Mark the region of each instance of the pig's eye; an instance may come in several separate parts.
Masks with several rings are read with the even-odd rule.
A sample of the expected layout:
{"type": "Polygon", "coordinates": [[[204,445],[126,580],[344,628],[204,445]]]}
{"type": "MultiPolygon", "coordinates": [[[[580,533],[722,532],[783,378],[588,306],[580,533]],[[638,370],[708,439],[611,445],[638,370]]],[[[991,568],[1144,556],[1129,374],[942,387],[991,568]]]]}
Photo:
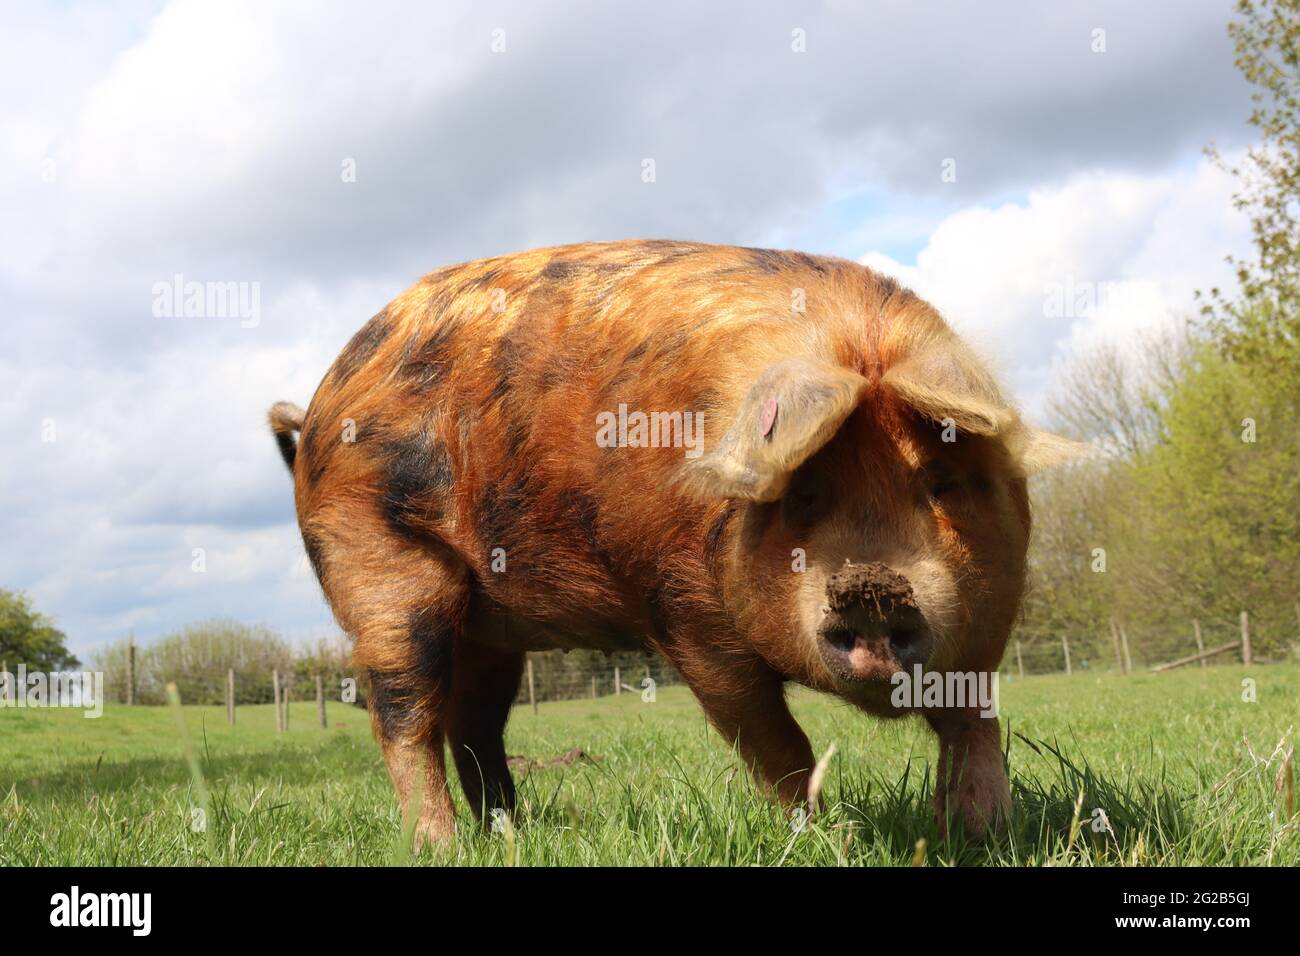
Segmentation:
{"type": "Polygon", "coordinates": [[[788,528],[805,528],[824,518],[828,510],[828,498],[824,482],[816,475],[809,473],[797,473],[795,478],[782,501],[782,516],[788,528]]]}
{"type": "Polygon", "coordinates": [[[932,482],[929,492],[930,497],[936,501],[940,501],[946,498],[950,498],[959,488],[958,482],[950,479],[946,479],[932,482]]]}
{"type": "Polygon", "coordinates": [[[932,466],[926,469],[925,476],[927,483],[927,495],[933,502],[940,502],[949,499],[959,491],[961,487],[959,482],[953,473],[943,466],[932,466]]]}

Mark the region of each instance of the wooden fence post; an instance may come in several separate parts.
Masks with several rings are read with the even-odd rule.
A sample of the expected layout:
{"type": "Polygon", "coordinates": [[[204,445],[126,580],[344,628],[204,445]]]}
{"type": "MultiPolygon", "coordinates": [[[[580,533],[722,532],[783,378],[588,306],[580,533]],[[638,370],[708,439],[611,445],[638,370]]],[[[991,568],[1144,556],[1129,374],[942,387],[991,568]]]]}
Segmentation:
{"type": "Polygon", "coordinates": [[[1117,665],[1118,671],[1122,674],[1126,673],[1125,663],[1121,647],[1118,629],[1113,616],[1109,622],[1113,645],[1117,660],[1117,665]]]}
{"type": "Polygon", "coordinates": [[[1241,636],[1241,645],[1242,663],[1247,666],[1253,665],[1253,661],[1249,630],[1248,616],[1248,612],[1244,610],[1240,614],[1241,636]]]}
{"type": "Polygon", "coordinates": [[[594,674],[591,678],[591,694],[593,700],[597,697],[597,679],[594,674]]]}
{"type": "Polygon", "coordinates": [[[615,665],[614,672],[614,689],[615,695],[621,694],[621,676],[619,667],[615,665]]]}
{"type": "Polygon", "coordinates": [[[127,705],[133,705],[135,693],[135,648],[133,639],[129,639],[127,650],[127,677],[126,700],[127,705]]]}
{"type": "Polygon", "coordinates": [[[538,712],[537,702],[535,695],[534,668],[533,661],[530,656],[527,660],[527,683],[528,687],[529,701],[535,717],[538,712]]]}
{"type": "Polygon", "coordinates": [[[1127,638],[1126,630],[1122,624],[1118,626],[1124,659],[1125,674],[1131,674],[1133,670],[1132,662],[1129,645],[1127,638]]]}
{"type": "Polygon", "coordinates": [[[1068,676],[1072,673],[1071,659],[1068,639],[1064,634],[1061,639],[1064,652],[1065,671],[1068,676]]]}
{"type": "MultiPolygon", "coordinates": [[[[1203,654],[1205,650],[1201,630],[1198,619],[1194,619],[1193,624],[1194,634],[1198,652],[1203,654]]],[[[1201,668],[1208,666],[1207,660],[1203,657],[1200,661],[1201,668]]]]}
{"type": "Polygon", "coordinates": [[[316,696],[318,711],[319,723],[322,728],[327,728],[327,719],[325,701],[323,687],[323,678],[319,673],[315,677],[316,696]]]}
{"type": "Polygon", "coordinates": [[[1018,675],[1020,678],[1024,678],[1024,671],[1020,640],[1015,640],[1015,647],[1018,675]]]}
{"type": "Polygon", "coordinates": [[[227,671],[226,689],[227,711],[227,717],[229,725],[234,726],[236,721],[235,710],[235,692],[234,671],[232,667],[227,671]]]}
{"type": "Polygon", "coordinates": [[[278,733],[283,732],[284,728],[282,720],[281,703],[281,692],[280,679],[278,669],[273,669],[273,690],[276,720],[276,729],[278,733]]]}

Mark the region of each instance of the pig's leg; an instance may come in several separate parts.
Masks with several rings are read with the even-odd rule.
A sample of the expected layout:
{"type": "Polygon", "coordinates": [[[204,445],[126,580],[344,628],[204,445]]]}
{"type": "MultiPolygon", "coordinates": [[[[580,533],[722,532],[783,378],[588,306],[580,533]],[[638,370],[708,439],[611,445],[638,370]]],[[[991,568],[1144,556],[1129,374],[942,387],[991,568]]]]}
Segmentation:
{"type": "Polygon", "coordinates": [[[447,786],[444,756],[444,737],[442,729],[434,723],[416,735],[389,738],[380,726],[382,720],[372,710],[372,726],[379,741],[392,782],[405,820],[418,802],[419,816],[416,824],[414,848],[418,851],[429,844],[446,844],[453,839],[455,831],[455,813],[447,786]]]}
{"type": "Polygon", "coordinates": [[[381,747],[404,817],[420,808],[415,837],[416,850],[431,842],[450,842],[455,832],[454,808],[448,790],[444,757],[445,696],[451,673],[443,661],[421,656],[423,649],[411,648],[412,663],[403,669],[369,670],[371,685],[370,713],[373,731],[381,747]]]}
{"type": "Polygon", "coordinates": [[[938,735],[940,750],[935,793],[936,820],[941,831],[946,833],[949,820],[962,820],[967,834],[977,836],[999,827],[1009,818],[1011,807],[1010,788],[1001,753],[999,723],[996,717],[981,717],[977,708],[926,712],[926,719],[938,735]]]}
{"type": "Polygon", "coordinates": [[[455,660],[456,678],[449,717],[448,734],[452,753],[467,801],[477,817],[485,823],[494,809],[500,809],[512,814],[515,804],[515,790],[508,767],[503,735],[511,707],[517,694],[525,659],[525,653],[476,644],[468,637],[458,645],[455,660]]]}
{"type": "MultiPolygon", "coordinates": [[[[454,562],[410,549],[364,576],[368,586],[335,601],[336,615],[355,638],[354,663],[368,671],[371,683],[370,712],[372,727],[383,752],[404,816],[419,808],[415,839],[417,850],[430,842],[450,842],[455,832],[454,807],[448,790],[444,756],[444,742],[453,667],[453,650],[463,626],[469,595],[461,572],[454,562]]],[[[327,578],[338,595],[343,572],[327,578]]]]}
{"type": "Polygon", "coordinates": [[[752,773],[786,805],[793,806],[807,802],[809,776],[815,763],[808,739],[791,714],[786,702],[782,677],[759,658],[726,653],[710,647],[703,651],[696,648],[668,655],[696,696],[710,721],[723,737],[735,746],[752,773]]]}

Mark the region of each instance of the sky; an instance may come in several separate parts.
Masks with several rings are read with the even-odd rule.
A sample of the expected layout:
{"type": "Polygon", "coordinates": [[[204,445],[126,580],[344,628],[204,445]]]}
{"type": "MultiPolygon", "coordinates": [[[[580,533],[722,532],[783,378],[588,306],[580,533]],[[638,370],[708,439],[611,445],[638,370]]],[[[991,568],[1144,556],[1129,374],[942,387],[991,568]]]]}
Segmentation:
{"type": "Polygon", "coordinates": [[[546,245],[618,238],[668,238],[798,249],[854,259],[896,276],[934,303],[995,367],[1031,420],[1041,416],[1055,370],[1077,351],[1193,312],[1195,290],[1232,284],[1225,256],[1249,250],[1249,226],[1232,207],[1233,181],[1202,154],[1211,141],[1230,157],[1249,144],[1249,91],[1232,66],[1230,0],[1048,4],[1039,2],[459,3],[116,2],[0,5],[0,284],[7,333],[0,344],[0,587],[26,591],[82,658],[130,633],[143,643],[209,616],[231,617],[302,641],[334,627],[294,525],[291,483],[264,423],[272,401],[306,402],[335,356],[359,325],[424,273],[445,264],[546,245]],[[187,310],[169,291],[192,281],[233,292],[225,308],[187,310]]]}

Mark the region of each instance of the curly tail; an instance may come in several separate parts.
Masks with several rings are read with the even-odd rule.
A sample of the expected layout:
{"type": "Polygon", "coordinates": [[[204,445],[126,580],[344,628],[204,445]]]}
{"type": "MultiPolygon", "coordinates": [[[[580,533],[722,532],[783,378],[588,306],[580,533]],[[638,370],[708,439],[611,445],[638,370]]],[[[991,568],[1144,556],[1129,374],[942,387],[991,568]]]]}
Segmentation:
{"type": "Polygon", "coordinates": [[[268,421],[282,455],[291,473],[294,467],[297,447],[296,433],[301,431],[305,417],[305,411],[293,403],[281,401],[274,404],[268,412],[268,421]]]}

